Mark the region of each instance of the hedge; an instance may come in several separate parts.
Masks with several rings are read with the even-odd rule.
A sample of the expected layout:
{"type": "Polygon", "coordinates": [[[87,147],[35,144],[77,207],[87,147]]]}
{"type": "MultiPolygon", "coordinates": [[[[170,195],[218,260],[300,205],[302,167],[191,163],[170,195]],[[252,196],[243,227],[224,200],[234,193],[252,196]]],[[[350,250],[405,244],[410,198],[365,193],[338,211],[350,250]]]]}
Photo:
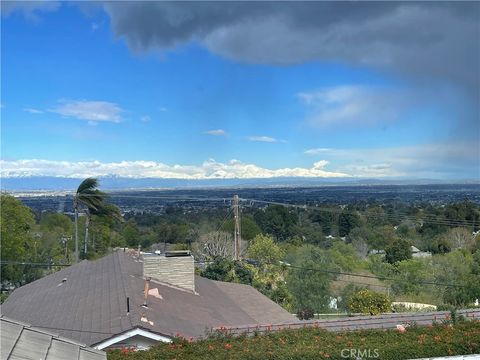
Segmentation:
{"type": "Polygon", "coordinates": [[[191,360],[221,360],[225,359],[240,360],[266,359],[285,360],[349,359],[355,359],[358,355],[362,358],[389,360],[397,360],[437,356],[460,355],[480,353],[480,321],[464,321],[454,325],[444,323],[420,327],[412,326],[403,332],[391,329],[387,330],[365,330],[350,332],[331,332],[318,328],[306,328],[294,330],[284,330],[256,336],[243,336],[239,337],[223,336],[212,337],[194,342],[190,342],[181,338],[176,338],[172,344],[160,344],[147,351],[134,352],[125,349],[108,352],[108,360],[162,359],[191,360]]]}

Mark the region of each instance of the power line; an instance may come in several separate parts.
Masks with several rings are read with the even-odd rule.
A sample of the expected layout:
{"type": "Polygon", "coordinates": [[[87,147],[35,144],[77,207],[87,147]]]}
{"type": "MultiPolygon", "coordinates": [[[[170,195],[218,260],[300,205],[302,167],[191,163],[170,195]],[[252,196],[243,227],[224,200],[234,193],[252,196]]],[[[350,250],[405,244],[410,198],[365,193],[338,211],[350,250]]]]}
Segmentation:
{"type": "Polygon", "coordinates": [[[51,263],[53,264],[47,263],[40,263],[28,262],[14,261],[6,260],[2,260],[0,263],[2,265],[24,265],[42,267],[66,267],[72,265],[70,264],[57,264],[51,263]]]}
{"type": "MultiPolygon", "coordinates": [[[[480,221],[470,220],[466,220],[444,219],[436,217],[432,215],[425,214],[418,217],[414,215],[405,215],[401,213],[397,214],[364,214],[368,218],[375,218],[401,222],[404,220],[408,220],[415,223],[419,222],[440,225],[459,227],[464,226],[469,227],[473,227],[480,224],[480,221]]],[[[305,205],[286,203],[271,201],[252,199],[242,198],[241,200],[250,202],[284,206],[302,209],[307,209],[338,214],[348,212],[353,214],[357,211],[354,210],[346,210],[321,207],[310,205],[305,205]]],[[[177,201],[190,201],[201,202],[205,201],[220,202],[224,202],[226,198],[206,198],[184,197],[180,199],[176,197],[164,197],[146,196],[126,195],[120,197],[125,197],[143,199],[161,199],[165,200],[170,199],[177,201]]],[[[23,198],[21,199],[27,202],[31,200],[44,200],[44,198],[37,197],[27,198],[23,198]]]]}
{"type": "MultiPolygon", "coordinates": [[[[366,218],[375,218],[400,221],[405,220],[409,220],[413,222],[419,222],[450,226],[467,226],[472,227],[479,224],[479,221],[471,220],[442,219],[429,214],[423,214],[418,217],[414,215],[408,215],[403,213],[391,214],[386,213],[382,214],[371,214],[365,213],[366,218]]],[[[124,195],[115,193],[111,198],[118,198],[153,199],[159,199],[181,201],[196,201],[200,202],[204,201],[221,202],[225,202],[227,198],[221,197],[204,197],[184,195],[164,196],[130,195],[126,194],[124,195]]],[[[264,200],[246,198],[242,198],[239,200],[253,203],[277,205],[302,209],[308,209],[338,214],[346,212],[342,209],[321,207],[310,205],[304,205],[264,200]]],[[[23,201],[38,200],[45,200],[46,196],[41,197],[20,197],[23,201]]],[[[50,196],[47,198],[64,197],[68,196],[72,197],[74,195],[50,196]]],[[[347,212],[354,213],[354,210],[347,210],[347,212]]]]}
{"type": "Polygon", "coordinates": [[[233,210],[233,208],[229,208],[227,211],[227,213],[218,227],[217,226],[216,232],[220,231],[220,230],[225,224],[229,219],[231,214],[233,210]]]}
{"type": "MultiPolygon", "coordinates": [[[[410,282],[409,280],[396,278],[379,276],[358,274],[346,272],[337,271],[329,270],[325,270],[313,268],[309,268],[297,266],[289,264],[283,263],[287,267],[300,270],[319,272],[338,275],[344,275],[356,277],[368,278],[377,279],[383,281],[387,280],[388,281],[393,281],[410,282]]],[[[447,287],[455,287],[466,288],[467,286],[455,284],[450,284],[440,283],[425,281],[416,281],[415,284],[426,285],[442,286],[447,287]]],[[[265,263],[272,265],[278,265],[271,263],[265,263]]]]}
{"type": "MultiPolygon", "coordinates": [[[[392,220],[410,220],[415,222],[420,221],[427,223],[432,223],[440,225],[465,226],[474,226],[480,223],[476,221],[447,219],[433,218],[429,216],[418,218],[405,215],[385,214],[379,214],[375,216],[374,214],[366,214],[367,217],[386,218],[392,220]]],[[[318,207],[310,205],[303,205],[262,200],[243,198],[241,200],[252,203],[260,203],[273,205],[277,205],[302,209],[309,209],[314,210],[334,213],[339,214],[345,212],[345,210],[334,208],[326,208],[318,207]]],[[[352,213],[355,211],[347,211],[348,212],[352,213]]]]}
{"type": "MultiPolygon", "coordinates": [[[[421,220],[425,222],[435,223],[447,225],[469,225],[473,226],[479,222],[474,221],[470,223],[470,220],[462,220],[446,219],[434,218],[427,216],[419,219],[410,217],[406,215],[384,214],[380,215],[366,214],[367,217],[387,218],[395,220],[404,219],[416,221],[421,220]]],[[[305,209],[310,209],[314,210],[335,213],[340,214],[346,211],[341,209],[335,208],[325,208],[309,205],[302,205],[286,203],[270,201],[251,199],[243,199],[241,200],[252,202],[268,204],[305,209]]],[[[347,211],[352,213],[355,211],[347,211]]]]}

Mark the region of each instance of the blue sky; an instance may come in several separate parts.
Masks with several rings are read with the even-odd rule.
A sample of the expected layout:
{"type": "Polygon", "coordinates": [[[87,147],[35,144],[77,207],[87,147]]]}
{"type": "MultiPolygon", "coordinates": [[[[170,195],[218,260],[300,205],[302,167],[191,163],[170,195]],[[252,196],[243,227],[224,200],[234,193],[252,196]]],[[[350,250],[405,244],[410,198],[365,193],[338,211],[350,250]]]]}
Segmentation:
{"type": "MultiPolygon", "coordinates": [[[[268,10],[241,7],[234,9],[232,18],[218,23],[210,4],[196,8],[168,3],[87,5],[52,3],[25,6],[20,3],[2,3],[1,95],[2,131],[2,177],[33,175],[74,176],[102,176],[206,178],[301,176],[330,177],[395,177],[453,179],[479,179],[479,152],[478,101],[471,96],[479,89],[450,68],[463,65],[454,58],[438,64],[427,63],[450,48],[456,52],[455,37],[465,34],[478,49],[478,33],[470,32],[469,19],[457,18],[442,7],[437,11],[458,27],[459,34],[444,34],[439,24],[433,24],[445,38],[431,54],[419,52],[417,61],[395,57],[421,48],[403,48],[398,38],[359,39],[369,46],[345,54],[348,38],[340,33],[338,23],[316,24],[323,35],[328,30],[336,36],[319,49],[314,35],[295,23],[305,14],[300,12],[285,37],[280,35],[284,28],[268,10]],[[147,12],[153,21],[141,13],[149,6],[156,6],[147,12]],[[259,34],[273,34],[257,40],[259,34]],[[383,47],[371,46],[380,42],[383,47]]],[[[406,5],[402,9],[368,10],[372,18],[365,28],[412,10],[406,5]]],[[[405,18],[403,27],[420,18],[421,11],[405,18]]],[[[356,10],[331,7],[330,11],[351,13],[356,10]]],[[[275,8],[280,18],[288,10],[275,8]]],[[[479,77],[478,65],[471,76],[479,77]]]]}

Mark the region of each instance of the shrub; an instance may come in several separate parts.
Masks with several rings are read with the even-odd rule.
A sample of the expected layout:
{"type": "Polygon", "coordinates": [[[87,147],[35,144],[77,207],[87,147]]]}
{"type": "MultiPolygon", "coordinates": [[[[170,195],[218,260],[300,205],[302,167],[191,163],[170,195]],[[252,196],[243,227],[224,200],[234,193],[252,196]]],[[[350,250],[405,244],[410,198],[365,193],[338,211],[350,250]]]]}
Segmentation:
{"type": "MultiPolygon", "coordinates": [[[[260,334],[254,330],[252,335],[256,334],[259,336],[216,336],[197,341],[190,342],[184,339],[175,339],[173,343],[156,345],[149,350],[136,352],[116,350],[108,353],[108,360],[169,360],[173,359],[182,360],[255,360],[259,359],[282,360],[341,360],[346,358],[346,349],[370,353],[365,359],[369,357],[383,360],[400,360],[416,358],[437,357],[441,356],[474,354],[480,352],[480,321],[467,321],[455,325],[409,326],[406,331],[401,332],[396,329],[382,330],[363,330],[347,332],[332,332],[316,327],[270,331],[260,334]]],[[[348,351],[348,358],[358,358],[352,352],[348,351]]]]}
{"type": "Polygon", "coordinates": [[[309,320],[313,318],[314,316],[314,312],[312,309],[306,308],[305,309],[299,310],[297,313],[297,317],[301,320],[309,320]]]}
{"type": "Polygon", "coordinates": [[[352,312],[357,312],[365,314],[376,315],[385,312],[389,312],[391,308],[391,302],[389,298],[385,294],[379,293],[366,289],[354,293],[350,299],[349,306],[349,310],[352,312]]]}

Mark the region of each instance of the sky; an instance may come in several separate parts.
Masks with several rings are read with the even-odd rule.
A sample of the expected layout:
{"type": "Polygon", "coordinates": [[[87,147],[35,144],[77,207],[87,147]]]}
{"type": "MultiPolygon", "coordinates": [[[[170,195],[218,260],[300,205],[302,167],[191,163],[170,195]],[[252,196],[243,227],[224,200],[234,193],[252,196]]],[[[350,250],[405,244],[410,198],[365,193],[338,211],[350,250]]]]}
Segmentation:
{"type": "Polygon", "coordinates": [[[71,177],[104,176],[198,179],[296,177],[341,178],[394,178],[455,180],[480,179],[480,3],[440,2],[186,2],[2,2],[1,43],[1,177],[46,176],[71,177]]]}

